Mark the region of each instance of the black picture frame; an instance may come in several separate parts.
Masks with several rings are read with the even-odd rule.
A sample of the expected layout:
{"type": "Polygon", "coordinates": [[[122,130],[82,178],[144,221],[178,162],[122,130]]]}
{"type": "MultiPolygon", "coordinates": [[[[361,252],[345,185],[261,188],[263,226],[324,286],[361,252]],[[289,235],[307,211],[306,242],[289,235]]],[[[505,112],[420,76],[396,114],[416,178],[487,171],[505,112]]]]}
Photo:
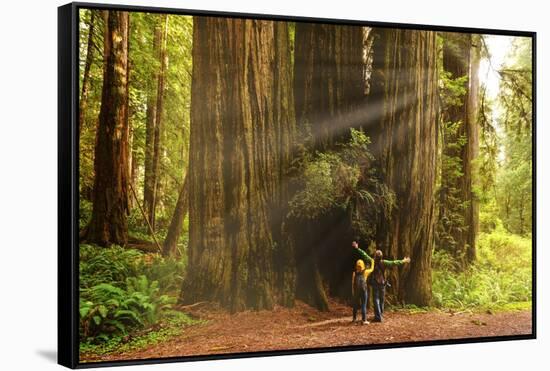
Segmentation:
{"type": "Polygon", "coordinates": [[[141,6],[74,2],[58,7],[58,319],[58,363],[69,368],[82,368],[208,360],[331,352],[409,347],[518,340],[536,339],[537,298],[536,285],[536,108],[536,32],[479,28],[452,27],[448,26],[382,22],[340,19],[317,18],[277,15],[198,10],[141,6]],[[78,329],[79,315],[78,238],[79,162],[78,151],[79,63],[78,58],[79,26],[78,11],[83,8],[88,9],[119,10],[138,12],[160,13],[271,20],[369,26],[383,28],[394,28],[454,32],[461,32],[528,37],[532,39],[533,100],[532,157],[533,161],[532,178],[532,213],[533,217],[532,230],[532,279],[533,285],[532,308],[532,334],[520,335],[408,342],[385,344],[355,345],[349,346],[223,354],[99,362],[79,363],[79,333],[78,329]]]}

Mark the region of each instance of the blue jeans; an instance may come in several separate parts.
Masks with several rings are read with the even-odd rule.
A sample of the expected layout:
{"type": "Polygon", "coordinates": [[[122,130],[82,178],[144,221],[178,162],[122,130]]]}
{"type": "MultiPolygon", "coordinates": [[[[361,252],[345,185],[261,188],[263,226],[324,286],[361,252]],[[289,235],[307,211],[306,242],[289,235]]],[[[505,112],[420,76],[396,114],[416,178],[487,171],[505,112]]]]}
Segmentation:
{"type": "Polygon", "coordinates": [[[357,289],[354,295],[353,302],[353,320],[356,320],[357,314],[360,305],[361,309],[362,321],[365,321],[366,319],[368,300],[368,290],[357,289]]]}
{"type": "Polygon", "coordinates": [[[382,321],[384,309],[384,307],[385,285],[381,285],[377,283],[376,282],[373,286],[373,295],[374,307],[375,321],[382,321]]]}

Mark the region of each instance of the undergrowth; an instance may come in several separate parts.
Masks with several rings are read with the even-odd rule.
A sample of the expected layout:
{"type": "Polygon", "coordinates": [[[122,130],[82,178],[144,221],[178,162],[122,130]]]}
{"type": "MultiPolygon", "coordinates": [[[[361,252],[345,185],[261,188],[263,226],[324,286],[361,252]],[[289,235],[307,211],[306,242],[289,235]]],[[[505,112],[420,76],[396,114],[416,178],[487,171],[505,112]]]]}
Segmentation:
{"type": "Polygon", "coordinates": [[[146,254],[136,250],[114,246],[107,248],[83,244],[80,248],[80,298],[79,303],[81,348],[111,343],[147,328],[169,321],[170,317],[166,317],[177,300],[177,294],[181,284],[186,263],[184,259],[163,257],[158,255],[146,254]]]}
{"type": "Polygon", "coordinates": [[[481,233],[478,240],[477,249],[477,261],[465,271],[457,271],[453,264],[453,259],[449,254],[443,251],[434,251],[432,266],[433,293],[434,305],[439,308],[458,309],[475,309],[500,310],[521,309],[530,308],[532,294],[531,239],[508,233],[500,226],[488,233],[481,233]]]}

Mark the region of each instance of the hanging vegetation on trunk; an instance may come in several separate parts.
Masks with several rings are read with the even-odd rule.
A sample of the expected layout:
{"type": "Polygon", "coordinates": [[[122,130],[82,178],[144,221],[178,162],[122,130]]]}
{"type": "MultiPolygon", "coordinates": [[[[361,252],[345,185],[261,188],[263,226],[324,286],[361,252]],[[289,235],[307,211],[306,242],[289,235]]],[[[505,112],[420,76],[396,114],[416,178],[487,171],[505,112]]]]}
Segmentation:
{"type": "Polygon", "coordinates": [[[477,117],[478,113],[479,69],[479,36],[469,34],[451,33],[442,33],[443,45],[442,55],[443,69],[441,73],[444,87],[442,99],[443,103],[441,122],[443,136],[442,140],[443,148],[442,152],[441,183],[439,191],[438,241],[441,248],[446,250],[454,256],[459,267],[463,268],[474,261],[476,254],[476,240],[479,210],[477,197],[474,192],[477,176],[475,165],[479,150],[479,138],[477,117]]]}

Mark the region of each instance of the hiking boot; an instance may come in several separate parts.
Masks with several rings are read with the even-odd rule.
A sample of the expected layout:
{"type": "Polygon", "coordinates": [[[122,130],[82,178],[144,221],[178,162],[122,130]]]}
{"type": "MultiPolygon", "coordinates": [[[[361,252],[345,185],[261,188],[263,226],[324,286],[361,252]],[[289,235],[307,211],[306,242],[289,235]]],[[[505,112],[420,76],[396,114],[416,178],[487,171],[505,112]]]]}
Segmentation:
{"type": "Polygon", "coordinates": [[[363,322],[362,320],[362,325],[368,325],[370,322],[366,320],[364,320],[363,322]]]}

